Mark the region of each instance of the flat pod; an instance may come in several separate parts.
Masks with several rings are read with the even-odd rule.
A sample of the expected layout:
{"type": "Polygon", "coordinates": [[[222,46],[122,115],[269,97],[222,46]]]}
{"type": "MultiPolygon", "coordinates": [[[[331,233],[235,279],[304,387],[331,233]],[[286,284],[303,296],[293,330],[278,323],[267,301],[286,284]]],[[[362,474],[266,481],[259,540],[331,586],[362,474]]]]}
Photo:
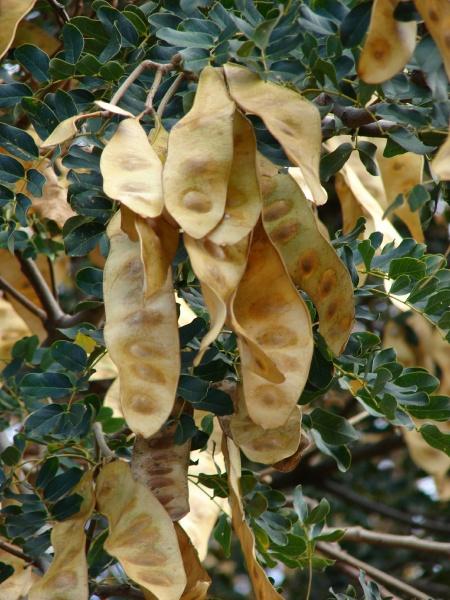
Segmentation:
{"type": "Polygon", "coordinates": [[[197,240],[185,234],[184,239],[185,246],[189,256],[192,267],[201,284],[205,302],[211,317],[211,326],[209,331],[202,340],[200,348],[194,363],[198,364],[207,348],[219,335],[226,321],[229,302],[239,283],[245,270],[249,244],[249,236],[235,244],[226,246],[220,246],[207,239],[197,240]]]}
{"type": "Polygon", "coordinates": [[[386,195],[387,205],[391,205],[399,194],[404,194],[404,201],[402,205],[394,210],[394,214],[405,223],[414,239],[420,243],[424,243],[424,236],[420,216],[420,211],[412,211],[407,200],[406,196],[414,187],[422,182],[422,176],[424,161],[423,156],[409,152],[389,158],[384,157],[381,147],[377,151],[376,158],[386,195]]]}
{"type": "Polygon", "coordinates": [[[201,564],[198,554],[188,535],[179,523],[175,523],[175,528],[186,574],[187,574],[187,582],[186,587],[182,595],[180,600],[206,600],[211,581],[210,577],[201,564]]]}
{"type": "Polygon", "coordinates": [[[256,557],[255,546],[255,539],[252,531],[246,521],[240,496],[239,481],[241,474],[241,469],[239,452],[237,448],[228,437],[223,446],[230,491],[229,497],[229,501],[232,517],[232,526],[239,540],[254,593],[254,597],[258,600],[283,600],[283,598],[274,588],[270,582],[264,570],[258,562],[256,557]]]}
{"type": "Polygon", "coordinates": [[[268,130],[278,141],[292,163],[301,169],[315,203],[319,205],[324,204],[327,199],[327,195],[320,183],[319,172],[319,165],[321,150],[321,121],[319,112],[315,106],[296,92],[286,87],[261,80],[258,76],[243,67],[227,63],[224,67],[226,78],[231,95],[238,105],[247,113],[255,114],[263,120],[268,130]]]}
{"type": "Polygon", "coordinates": [[[264,197],[263,222],[269,237],[280,253],[293,282],[310,296],[316,306],[319,316],[319,330],[330,348],[335,354],[339,354],[344,348],[353,327],[355,311],[353,293],[353,285],[349,273],[331,245],[320,232],[311,204],[306,198],[294,179],[288,174],[278,174],[271,179],[271,185],[267,185],[264,197]]]}
{"type": "Polygon", "coordinates": [[[256,149],[256,139],[252,124],[241,112],[237,110],[234,117],[233,142],[234,142],[233,161],[228,186],[226,203],[224,215],[220,223],[207,237],[216,244],[234,244],[238,242],[250,233],[258,220],[262,206],[262,200],[259,182],[256,149]]]}
{"type": "Polygon", "coordinates": [[[111,198],[124,204],[134,212],[144,217],[156,217],[160,215],[163,209],[162,178],[162,163],[149,142],[145,131],[137,118],[125,118],[120,123],[101,154],[100,167],[103,178],[103,184],[104,192],[111,198]]]}
{"type": "Polygon", "coordinates": [[[237,393],[236,412],[231,416],[230,427],[233,440],[249,460],[264,464],[272,464],[292,456],[298,449],[301,437],[301,410],[300,406],[295,406],[286,423],[281,427],[273,429],[264,429],[250,419],[245,403],[242,389],[238,386],[237,393]]]}
{"type": "Polygon", "coordinates": [[[131,466],[134,478],[150,489],[166,510],[173,521],[178,521],[189,512],[188,483],[187,475],[188,471],[190,447],[190,440],[182,444],[175,444],[174,437],[178,422],[172,422],[147,439],[136,435],[133,451],[131,466]]]}
{"type": "Polygon", "coordinates": [[[96,493],[98,510],[108,518],[109,526],[109,534],[104,546],[107,552],[118,560],[126,573],[132,580],[156,596],[160,600],[179,600],[186,585],[187,580],[175,530],[168,514],[150,490],[134,479],[129,464],[119,460],[110,463],[102,468],[96,482],[96,493]]]}
{"type": "Polygon", "coordinates": [[[36,1],[37,0],[2,0],[0,7],[0,18],[1,22],[0,37],[0,58],[5,55],[14,39],[17,28],[21,20],[33,7],[36,1]]]}
{"type": "Polygon", "coordinates": [[[307,380],[313,351],[313,341],[311,319],[305,303],[293,285],[280,256],[272,243],[260,222],[255,230],[249,254],[246,271],[234,296],[232,308],[232,325],[238,337],[245,401],[251,420],[265,429],[272,429],[282,426],[288,419],[294,408],[307,380]],[[269,357],[284,379],[278,383],[269,380],[256,372],[255,363],[258,368],[258,356],[252,351],[256,345],[264,355],[269,357]],[[246,336],[241,335],[242,330],[246,336]]]}
{"type": "Polygon", "coordinates": [[[89,596],[88,579],[88,570],[85,552],[86,537],[84,528],[87,520],[92,514],[95,502],[92,471],[88,471],[83,477],[78,485],[74,488],[73,493],[80,495],[83,499],[79,512],[67,519],[54,524],[51,535],[51,541],[54,551],[54,557],[49,568],[42,577],[31,589],[29,593],[29,600],[88,600],[89,596]]]}
{"type": "Polygon", "coordinates": [[[439,149],[431,164],[432,169],[434,174],[438,176],[441,180],[448,181],[450,180],[450,133],[449,133],[444,143],[439,149]]]}
{"type": "Polygon", "coordinates": [[[416,7],[424,21],[428,30],[439,49],[444,63],[448,78],[450,79],[450,3],[445,0],[415,0],[416,7]]]}
{"type": "MultiPolygon", "coordinates": [[[[110,251],[104,268],[105,328],[105,341],[112,360],[117,366],[120,379],[121,403],[124,416],[130,428],[137,434],[149,437],[159,430],[171,413],[175,401],[180,365],[176,304],[172,284],[171,269],[167,271],[166,279],[161,288],[147,298],[144,293],[144,273],[139,242],[132,242],[120,227],[120,214],[116,213],[106,229],[110,240],[110,251]]],[[[141,228],[141,235],[153,235],[154,230],[150,226],[141,228]]]]}
{"type": "Polygon", "coordinates": [[[402,70],[412,55],[416,43],[417,23],[413,21],[404,22],[396,20],[394,16],[395,9],[402,0],[375,0],[372,7],[371,19],[367,36],[358,64],[358,74],[365,83],[375,84],[384,82],[392,77],[402,70]]]}
{"type": "Polygon", "coordinates": [[[218,225],[224,215],[229,177],[233,159],[233,121],[235,106],[228,94],[221,70],[211,67],[207,67],[201,72],[192,109],[170,130],[167,159],[164,167],[163,180],[165,204],[168,211],[186,233],[197,239],[202,238],[218,225]]]}

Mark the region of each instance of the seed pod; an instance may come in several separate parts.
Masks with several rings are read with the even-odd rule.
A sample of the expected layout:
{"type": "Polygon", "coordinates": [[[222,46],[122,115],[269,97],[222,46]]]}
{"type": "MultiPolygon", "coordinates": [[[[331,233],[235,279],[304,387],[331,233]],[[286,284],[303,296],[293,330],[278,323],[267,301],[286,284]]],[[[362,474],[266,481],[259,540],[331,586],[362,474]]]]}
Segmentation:
{"type": "MultiPolygon", "coordinates": [[[[164,284],[150,295],[151,287],[144,295],[144,273],[139,242],[132,242],[120,228],[120,214],[115,214],[107,229],[111,247],[104,271],[104,291],[106,320],[105,329],[105,341],[112,360],[117,366],[120,378],[121,403],[124,415],[130,428],[137,434],[149,437],[159,430],[170,414],[174,404],[180,368],[176,304],[172,286],[171,269],[168,270],[164,284]]],[[[155,236],[155,231],[150,225],[142,223],[140,230],[141,236],[155,236]]],[[[146,272],[147,282],[152,281],[152,273],[146,272]]],[[[147,263],[146,268],[152,268],[152,263],[147,263]]]]}
{"type": "Polygon", "coordinates": [[[254,593],[254,597],[260,600],[283,600],[281,595],[274,589],[267,576],[264,570],[257,561],[255,550],[255,539],[252,531],[246,521],[240,496],[239,481],[241,474],[241,468],[239,451],[230,438],[226,438],[222,445],[228,477],[229,487],[229,500],[232,516],[232,522],[233,528],[239,540],[254,593]]]}
{"type": "Polygon", "coordinates": [[[134,443],[131,467],[134,478],[150,489],[166,510],[173,521],[178,521],[189,512],[188,483],[187,477],[189,461],[190,445],[190,440],[180,445],[175,444],[174,440],[177,422],[172,422],[171,424],[167,424],[159,431],[148,439],[137,435],[134,443]]]}
{"type": "Polygon", "coordinates": [[[415,0],[416,7],[424,21],[428,30],[439,49],[444,63],[448,78],[450,79],[450,3],[440,0],[415,0]]]}
{"type": "Polygon", "coordinates": [[[450,132],[446,140],[439,149],[431,164],[432,170],[441,180],[448,181],[450,180],[450,132]]]}
{"type": "Polygon", "coordinates": [[[228,307],[231,297],[235,291],[245,270],[249,244],[249,236],[233,245],[220,246],[207,239],[197,240],[185,234],[184,238],[185,246],[191,262],[192,267],[201,284],[204,298],[211,317],[211,326],[209,331],[202,340],[200,348],[195,360],[194,364],[199,364],[204,353],[210,344],[214,342],[224,326],[227,317],[228,307]]]}
{"type": "Polygon", "coordinates": [[[286,422],[293,410],[307,380],[313,351],[313,339],[310,315],[304,302],[292,283],[279,254],[270,241],[260,222],[255,230],[249,254],[246,270],[232,301],[232,326],[238,337],[245,401],[251,420],[265,429],[273,429],[281,426],[286,422]],[[258,355],[253,352],[257,347],[262,355],[270,357],[271,361],[284,379],[277,383],[267,377],[258,355]]]}
{"type": "Polygon", "coordinates": [[[163,175],[164,194],[166,208],[186,233],[197,239],[204,237],[220,222],[223,216],[226,202],[228,181],[233,159],[233,119],[235,106],[228,94],[221,70],[211,67],[206,67],[201,71],[193,107],[172,129],[169,136],[168,153],[163,175]]]}
{"type": "Polygon", "coordinates": [[[87,520],[91,516],[95,502],[92,479],[93,472],[89,471],[83,477],[78,485],[72,491],[83,498],[80,510],[74,515],[64,521],[55,523],[51,535],[51,541],[54,551],[54,558],[49,568],[40,580],[31,588],[29,595],[30,600],[88,600],[89,596],[87,563],[85,553],[85,547],[86,537],[84,527],[87,520]]]}
{"type": "Polygon", "coordinates": [[[321,234],[310,204],[293,178],[287,174],[278,174],[269,181],[265,188],[263,216],[264,225],[272,241],[280,253],[293,282],[310,296],[316,306],[319,316],[319,330],[333,352],[338,355],[346,345],[354,322],[354,311],[353,286],[349,273],[331,245],[321,234]]]}
{"type": "Polygon", "coordinates": [[[402,70],[412,55],[416,43],[417,23],[413,21],[403,22],[395,19],[394,12],[397,6],[402,0],[375,0],[372,7],[371,19],[367,36],[358,64],[358,75],[364,82],[372,84],[381,83],[389,79],[402,70]]]}
{"type": "Polygon", "coordinates": [[[186,574],[187,574],[187,582],[186,587],[180,600],[206,600],[209,587],[212,582],[208,574],[201,564],[197,551],[193,545],[188,535],[184,530],[179,523],[175,523],[175,528],[186,574]]]}
{"type": "Polygon", "coordinates": [[[321,121],[319,111],[312,103],[305,99],[297,92],[286,87],[262,80],[255,74],[243,67],[228,63],[224,67],[225,73],[231,96],[245,112],[255,114],[263,120],[268,130],[278,141],[292,163],[301,169],[312,196],[316,204],[320,205],[326,203],[327,195],[320,183],[319,172],[319,164],[321,149],[321,121]]]}
{"type": "Polygon", "coordinates": [[[264,429],[250,419],[245,403],[241,386],[238,386],[236,396],[235,411],[230,420],[230,429],[234,442],[251,461],[266,464],[272,464],[293,455],[299,447],[301,435],[301,410],[299,406],[295,406],[284,426],[272,429],[264,429]]]}
{"type": "Polygon", "coordinates": [[[260,215],[262,204],[257,165],[256,140],[252,125],[240,111],[236,111],[234,118],[233,140],[234,144],[233,160],[227,192],[227,196],[224,216],[216,228],[208,234],[208,238],[216,244],[235,244],[248,235],[254,227],[260,215]]]}
{"type": "Polygon", "coordinates": [[[98,510],[109,519],[109,534],[104,546],[107,552],[118,560],[126,573],[131,579],[153,594],[160,600],[179,600],[187,582],[177,538],[172,521],[165,510],[150,490],[133,478],[129,465],[123,461],[118,460],[105,465],[97,478],[96,491],[98,510]]]}
{"type": "Polygon", "coordinates": [[[14,39],[17,28],[21,20],[33,7],[36,1],[37,0],[2,0],[1,13],[1,21],[2,25],[0,31],[0,59],[5,55],[14,39]]]}
{"type": "Polygon", "coordinates": [[[111,198],[124,204],[134,212],[144,217],[156,217],[161,214],[163,207],[162,182],[162,163],[149,142],[146,133],[137,118],[125,118],[120,123],[101,154],[100,167],[103,178],[103,184],[104,192],[111,198]]]}

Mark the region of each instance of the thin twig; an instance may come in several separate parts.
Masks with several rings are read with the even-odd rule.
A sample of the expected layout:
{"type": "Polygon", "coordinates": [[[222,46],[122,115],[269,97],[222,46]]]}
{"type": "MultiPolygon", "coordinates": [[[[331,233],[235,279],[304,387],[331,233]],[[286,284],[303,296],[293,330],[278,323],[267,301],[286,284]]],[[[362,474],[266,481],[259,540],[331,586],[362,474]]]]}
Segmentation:
{"type": "Polygon", "coordinates": [[[110,585],[98,585],[93,589],[94,594],[102,599],[102,600],[118,596],[131,598],[139,600],[144,600],[145,597],[143,593],[136,589],[131,587],[126,584],[112,584],[110,585]]]}
{"type": "Polygon", "coordinates": [[[153,112],[153,101],[163,77],[163,73],[161,69],[157,69],[155,73],[153,81],[145,102],[145,113],[149,113],[153,112]]]}
{"type": "Polygon", "coordinates": [[[0,276],[0,289],[1,289],[15,299],[27,309],[38,317],[43,321],[45,321],[47,317],[46,313],[13,287],[5,280],[0,276]]]}
{"type": "Polygon", "coordinates": [[[157,110],[157,116],[162,119],[163,114],[168,103],[173,96],[176,92],[180,84],[184,77],[184,73],[179,73],[161,100],[157,110]]]}
{"type": "Polygon", "coordinates": [[[115,454],[108,446],[106,442],[102,428],[101,423],[95,422],[93,425],[93,432],[101,454],[106,458],[114,458],[115,454]]]}
{"type": "Polygon", "coordinates": [[[350,555],[335,545],[318,541],[316,549],[325,555],[333,559],[338,560],[362,570],[375,580],[388,587],[399,591],[407,595],[415,600],[429,600],[429,596],[401,580],[386,573],[350,555]]]}
{"type": "Polygon", "coordinates": [[[48,0],[49,3],[52,7],[60,23],[64,24],[64,23],[69,21],[70,17],[65,8],[58,0],[48,0]]]}
{"type": "Polygon", "coordinates": [[[0,549],[16,557],[25,561],[25,562],[34,563],[33,559],[7,542],[3,541],[0,541],[0,549]]]}
{"type": "Polygon", "coordinates": [[[47,257],[47,261],[50,275],[51,290],[53,295],[57,299],[58,295],[57,294],[57,290],[56,283],[55,274],[53,262],[50,257],[47,257]]]}

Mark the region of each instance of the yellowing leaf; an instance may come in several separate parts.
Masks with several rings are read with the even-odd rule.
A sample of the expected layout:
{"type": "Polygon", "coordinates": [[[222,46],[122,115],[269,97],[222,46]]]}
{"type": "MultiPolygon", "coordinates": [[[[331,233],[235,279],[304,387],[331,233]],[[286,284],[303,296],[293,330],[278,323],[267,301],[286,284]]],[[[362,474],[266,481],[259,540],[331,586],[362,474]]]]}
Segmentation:
{"type": "Polygon", "coordinates": [[[78,132],[76,122],[86,116],[85,114],[78,114],[70,117],[60,122],[52,132],[40,145],[41,148],[46,148],[54,145],[61,144],[69,139],[73,138],[78,132]]]}
{"type": "Polygon", "coordinates": [[[181,600],[206,600],[208,589],[211,583],[211,579],[206,571],[202,566],[197,552],[189,537],[180,524],[176,523],[175,528],[186,574],[187,574],[187,582],[186,587],[181,597],[181,600]]]}
{"type": "Polygon", "coordinates": [[[109,522],[109,535],[105,543],[105,550],[118,560],[126,573],[131,579],[156,596],[160,600],[179,600],[186,585],[187,580],[175,530],[168,514],[150,490],[133,478],[129,465],[122,461],[116,461],[108,464],[102,469],[97,479],[96,496],[99,511],[107,517],[109,522]]]}
{"type": "Polygon", "coordinates": [[[21,20],[32,8],[37,0],[3,0],[0,4],[0,21],[1,25],[0,30],[0,58],[4,56],[8,50],[14,38],[18,24],[21,20]]]}
{"type": "Polygon", "coordinates": [[[265,429],[281,427],[288,419],[294,408],[306,382],[312,357],[313,343],[311,320],[306,305],[292,283],[277,250],[273,247],[260,222],[254,232],[245,273],[233,298],[232,319],[233,328],[237,334],[241,361],[245,401],[251,420],[265,429]],[[283,377],[279,383],[269,379],[271,373],[261,362],[261,355],[267,357],[283,377]],[[255,348],[259,349],[259,355],[254,353],[255,348]]]}
{"type": "Polygon", "coordinates": [[[374,84],[384,82],[402,70],[414,51],[416,41],[417,25],[415,21],[404,22],[396,20],[394,16],[395,9],[401,0],[375,0],[372,9],[371,19],[367,36],[358,64],[358,74],[364,82],[374,84]]]}
{"type": "Polygon", "coordinates": [[[281,427],[273,429],[264,429],[250,419],[245,403],[241,386],[237,387],[236,411],[230,419],[230,429],[234,442],[251,461],[266,464],[272,464],[282,460],[294,454],[299,447],[301,435],[301,410],[299,406],[295,406],[286,423],[281,427]]]}
{"type": "Polygon", "coordinates": [[[441,180],[448,181],[450,180],[450,132],[445,141],[439,149],[431,164],[432,170],[441,180]]]}
{"type": "Polygon", "coordinates": [[[226,202],[228,181],[233,159],[233,120],[235,105],[229,97],[221,70],[211,67],[207,67],[201,72],[193,107],[172,129],[169,136],[168,153],[163,175],[165,204],[168,211],[186,233],[197,239],[206,235],[219,223],[223,216],[226,202]]]}
{"type": "Polygon", "coordinates": [[[254,597],[260,600],[283,600],[283,597],[275,590],[267,577],[266,573],[257,560],[255,550],[255,541],[253,533],[246,521],[240,497],[239,482],[241,471],[239,452],[233,442],[228,438],[223,445],[224,453],[229,482],[229,487],[230,491],[229,500],[232,516],[232,522],[233,528],[239,540],[254,593],[254,597]]]}
{"type": "Polygon", "coordinates": [[[94,339],[87,335],[81,332],[77,332],[74,342],[82,348],[84,349],[86,353],[90,354],[96,348],[96,343],[94,339]]]}
{"type": "Polygon", "coordinates": [[[91,515],[94,508],[95,500],[93,490],[92,471],[88,471],[83,477],[73,492],[83,497],[79,512],[64,521],[55,523],[51,535],[51,541],[54,551],[54,558],[49,568],[38,582],[32,588],[29,595],[29,600],[85,600],[89,598],[87,565],[85,551],[86,538],[84,527],[87,520],[91,515]]]}
{"type": "Polygon", "coordinates": [[[240,112],[236,110],[234,118],[234,131],[233,135],[234,149],[233,160],[227,192],[227,197],[224,215],[218,226],[207,237],[216,244],[234,244],[241,240],[253,229],[260,215],[262,203],[257,167],[256,140],[252,125],[240,112]]]}
{"type": "Polygon", "coordinates": [[[324,238],[319,229],[310,203],[305,197],[294,179],[289,174],[280,174],[275,176],[266,184],[263,214],[264,225],[272,241],[280,253],[293,282],[310,296],[318,310],[320,332],[333,352],[338,355],[346,345],[354,322],[354,310],[353,285],[348,271],[329,242],[324,238]]]}
{"type": "MultiPolygon", "coordinates": [[[[120,228],[120,214],[116,214],[109,224],[107,231],[111,245],[104,272],[104,291],[106,320],[105,329],[105,341],[111,357],[118,369],[120,380],[122,410],[129,426],[135,433],[148,437],[157,432],[169,416],[174,404],[180,366],[176,305],[172,285],[171,269],[168,269],[164,285],[149,297],[144,294],[144,271],[139,243],[130,241],[120,228]]],[[[142,236],[153,236],[154,230],[148,225],[139,229],[142,236]]],[[[147,281],[152,275],[147,273],[147,281]]],[[[150,261],[146,266],[151,267],[150,261]]]]}
{"type": "Polygon", "coordinates": [[[192,267],[201,284],[205,302],[211,317],[211,326],[209,331],[202,340],[198,354],[195,360],[195,364],[199,363],[208,346],[216,339],[224,326],[231,297],[235,291],[244,272],[246,264],[249,242],[248,237],[233,245],[225,246],[216,245],[208,239],[197,240],[185,234],[184,236],[185,246],[191,262],[192,267]]]}
{"type": "Polygon", "coordinates": [[[321,149],[321,121],[319,112],[315,106],[296,92],[288,88],[269,82],[265,82],[256,75],[243,67],[227,63],[224,68],[231,95],[238,105],[247,113],[255,114],[261,118],[270,132],[278,141],[292,163],[301,169],[306,183],[316,204],[320,205],[325,203],[327,199],[326,193],[320,183],[319,174],[319,164],[321,149]]]}
{"type": "Polygon", "coordinates": [[[188,483],[187,477],[190,448],[190,440],[182,444],[175,444],[174,438],[178,423],[177,421],[173,421],[148,439],[136,436],[134,445],[131,465],[134,478],[150,489],[166,510],[173,521],[178,521],[189,512],[188,483]]]}
{"type": "Polygon", "coordinates": [[[450,79],[450,46],[449,42],[450,20],[450,4],[444,0],[415,0],[416,7],[424,21],[428,30],[439,49],[444,63],[448,78],[450,79]]]}
{"type": "Polygon", "coordinates": [[[146,133],[136,118],[127,118],[122,120],[103,151],[100,160],[100,167],[104,182],[103,183],[104,192],[111,198],[119,201],[136,213],[144,217],[156,217],[161,214],[163,207],[162,184],[162,164],[156,153],[148,141],[146,133]]]}

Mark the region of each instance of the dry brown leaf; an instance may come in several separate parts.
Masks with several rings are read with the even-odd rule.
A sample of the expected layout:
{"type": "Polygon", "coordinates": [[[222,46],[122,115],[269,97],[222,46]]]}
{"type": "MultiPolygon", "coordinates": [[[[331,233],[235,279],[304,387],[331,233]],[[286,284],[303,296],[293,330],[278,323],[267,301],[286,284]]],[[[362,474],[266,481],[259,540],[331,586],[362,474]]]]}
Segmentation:
{"type": "Polygon", "coordinates": [[[67,187],[60,180],[56,174],[51,161],[45,161],[42,165],[41,170],[46,179],[43,189],[41,197],[31,197],[32,205],[30,209],[30,213],[36,213],[42,220],[43,218],[54,220],[61,229],[67,220],[76,214],[71,207],[67,200],[68,192],[67,187]]]}
{"type": "Polygon", "coordinates": [[[120,123],[115,132],[105,147],[100,157],[100,167],[103,178],[103,184],[104,192],[111,198],[119,201],[138,214],[144,217],[156,217],[161,214],[163,207],[162,182],[162,163],[149,142],[145,131],[137,118],[125,118],[120,123]]]}
{"type": "Polygon", "coordinates": [[[21,20],[33,7],[36,1],[37,0],[3,0],[0,4],[0,21],[1,25],[0,30],[0,58],[5,55],[12,43],[18,26],[21,20]]]}
{"type": "Polygon", "coordinates": [[[346,344],[354,323],[354,310],[353,285],[348,271],[329,242],[321,234],[310,203],[305,197],[294,179],[289,174],[278,174],[267,183],[264,198],[263,221],[268,234],[280,253],[293,282],[310,296],[316,306],[319,316],[319,330],[330,348],[336,354],[341,353],[346,344]]]}
{"type": "Polygon", "coordinates": [[[189,512],[188,483],[187,477],[190,451],[190,440],[182,444],[175,444],[175,437],[178,421],[172,421],[147,440],[137,435],[134,444],[131,465],[133,475],[135,479],[150,489],[166,510],[173,521],[178,521],[189,512]]]}
{"type": "Polygon", "coordinates": [[[230,494],[229,497],[229,502],[231,510],[233,528],[239,540],[252,586],[255,597],[259,600],[283,600],[282,596],[274,589],[267,576],[264,570],[257,561],[255,550],[255,541],[253,533],[246,521],[240,496],[239,481],[241,474],[241,469],[239,452],[237,448],[230,438],[225,438],[223,445],[223,449],[228,477],[230,494]]]}
{"type": "Polygon", "coordinates": [[[424,21],[428,30],[438,47],[442,57],[449,80],[450,80],[450,5],[448,1],[444,0],[414,0],[416,7],[424,21]]]}
{"type": "MultiPolygon", "coordinates": [[[[120,378],[122,410],[129,426],[135,433],[148,437],[157,432],[169,416],[174,404],[180,366],[176,304],[172,286],[171,269],[168,270],[165,284],[149,298],[144,297],[144,271],[141,259],[139,243],[130,241],[120,228],[120,214],[116,213],[106,230],[111,241],[110,252],[104,269],[104,291],[106,320],[105,337],[107,347],[113,361],[117,366],[120,378]]],[[[154,230],[149,226],[141,228],[141,235],[154,235],[154,230]]]]}
{"type": "Polygon", "coordinates": [[[105,543],[105,550],[119,561],[127,575],[134,581],[153,594],[160,600],[179,600],[187,583],[186,576],[175,530],[168,514],[150,490],[134,479],[129,465],[120,459],[104,466],[97,479],[96,492],[98,510],[109,519],[109,535],[105,543]]]}
{"type": "Polygon", "coordinates": [[[180,524],[176,523],[175,528],[186,574],[187,574],[187,582],[186,587],[181,597],[181,600],[206,600],[208,589],[211,583],[211,579],[206,571],[202,566],[196,549],[185,531],[180,524]]]}
{"type": "Polygon", "coordinates": [[[450,132],[445,141],[441,146],[438,151],[431,164],[432,172],[442,180],[446,181],[450,181],[450,132]]]}
{"type": "Polygon", "coordinates": [[[233,159],[233,120],[235,106],[228,94],[221,69],[206,67],[201,71],[193,107],[172,129],[169,136],[168,152],[163,177],[165,204],[170,214],[189,235],[197,239],[202,238],[218,225],[223,216],[226,202],[228,181],[233,159]]]}
{"type": "Polygon", "coordinates": [[[214,230],[208,234],[208,238],[213,242],[220,245],[237,243],[251,232],[259,217],[262,206],[261,192],[259,182],[256,149],[256,140],[252,124],[241,112],[236,110],[234,118],[233,141],[234,145],[233,160],[228,186],[225,210],[222,220],[214,230]]]}
{"type": "Polygon", "coordinates": [[[243,395],[242,385],[238,385],[235,406],[235,411],[230,420],[230,429],[234,442],[251,461],[266,464],[272,464],[282,460],[294,454],[299,447],[301,435],[301,410],[300,406],[295,406],[286,423],[282,427],[271,429],[264,429],[252,421],[248,414],[243,395]]]}
{"type": "Polygon", "coordinates": [[[248,237],[233,245],[223,246],[215,244],[208,239],[197,240],[185,234],[184,238],[185,246],[189,256],[192,267],[201,284],[203,294],[211,319],[211,324],[209,332],[203,338],[194,364],[199,364],[204,353],[210,344],[214,342],[224,326],[227,317],[229,302],[241,279],[245,270],[249,243],[248,237]]]}
{"type": "Polygon", "coordinates": [[[261,118],[270,132],[278,141],[292,163],[301,169],[306,183],[316,204],[320,205],[326,203],[327,195],[320,183],[319,172],[319,164],[321,149],[321,121],[318,109],[310,102],[293,90],[283,86],[261,80],[258,75],[241,66],[227,63],[224,68],[231,95],[238,105],[247,113],[255,114],[261,118]]]}
{"type": "Polygon", "coordinates": [[[232,311],[232,326],[237,335],[242,369],[245,401],[251,420],[265,429],[272,429],[282,426],[290,416],[307,380],[312,356],[313,346],[311,319],[305,303],[293,285],[278,253],[272,244],[260,222],[254,232],[245,273],[233,298],[232,311]],[[261,356],[266,356],[284,378],[275,382],[267,376],[273,375],[261,361],[261,356]],[[255,348],[260,352],[255,355],[255,348]]]}
{"type": "Polygon", "coordinates": [[[394,11],[401,0],[375,0],[373,5],[368,33],[360,57],[358,65],[358,75],[364,82],[372,84],[381,83],[389,79],[402,70],[412,55],[416,42],[417,24],[414,20],[406,22],[394,19],[394,11]]]}
{"type": "Polygon", "coordinates": [[[89,596],[88,581],[88,571],[85,550],[86,537],[84,527],[94,508],[95,502],[93,487],[93,471],[87,471],[78,485],[74,488],[74,492],[83,498],[79,512],[68,519],[54,523],[51,535],[51,541],[54,551],[54,558],[49,568],[38,582],[32,588],[29,595],[29,600],[88,600],[89,596]]]}

